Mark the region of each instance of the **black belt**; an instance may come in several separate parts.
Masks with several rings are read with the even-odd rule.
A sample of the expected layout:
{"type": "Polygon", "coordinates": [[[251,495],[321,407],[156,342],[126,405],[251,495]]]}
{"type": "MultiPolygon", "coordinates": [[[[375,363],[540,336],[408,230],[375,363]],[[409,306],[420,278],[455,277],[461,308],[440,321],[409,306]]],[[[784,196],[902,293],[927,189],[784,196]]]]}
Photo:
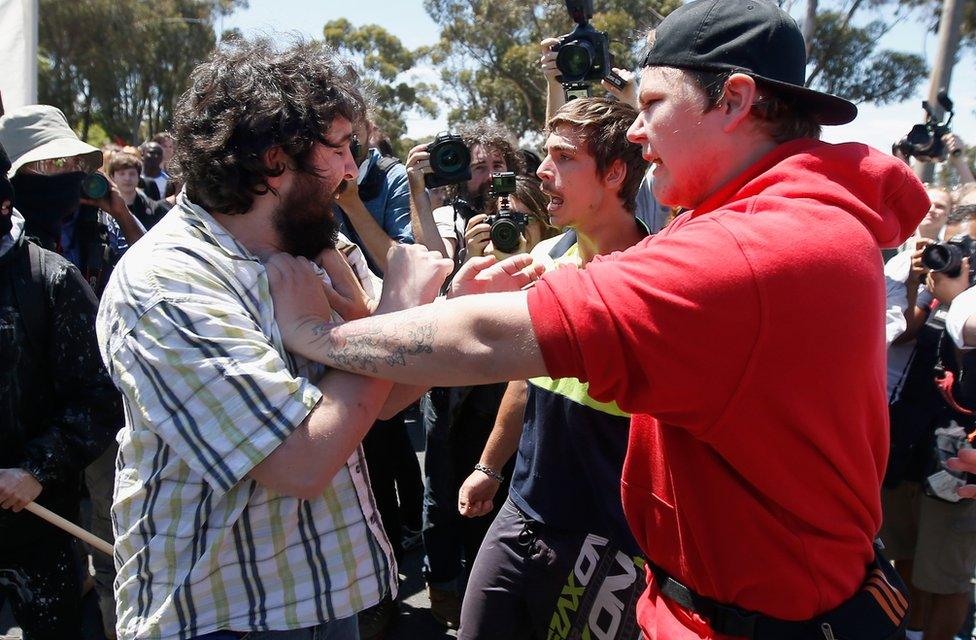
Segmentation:
{"type": "Polygon", "coordinates": [[[647,563],[662,594],[683,608],[698,615],[707,621],[712,630],[719,634],[754,639],[788,638],[793,639],[802,637],[811,623],[807,621],[798,622],[781,620],[756,612],[750,612],[732,605],[726,605],[698,594],[672,577],[658,566],[647,563]]]}
{"type": "Polygon", "coordinates": [[[862,640],[886,640],[900,637],[907,620],[909,609],[907,590],[898,575],[875,547],[876,558],[868,568],[867,576],[859,591],[838,607],[811,620],[799,621],[788,621],[721,603],[697,593],[668,574],[661,568],[649,562],[648,566],[661,593],[681,607],[702,617],[716,633],[755,640],[801,640],[806,639],[837,640],[853,639],[862,640]]]}

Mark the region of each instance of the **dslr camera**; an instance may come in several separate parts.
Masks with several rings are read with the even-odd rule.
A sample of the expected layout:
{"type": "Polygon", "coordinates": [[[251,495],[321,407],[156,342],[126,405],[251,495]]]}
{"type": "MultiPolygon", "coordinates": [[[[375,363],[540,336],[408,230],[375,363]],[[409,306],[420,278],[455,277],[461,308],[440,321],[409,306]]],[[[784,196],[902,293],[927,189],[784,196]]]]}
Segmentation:
{"type": "Polygon", "coordinates": [[[949,98],[944,88],[938,92],[937,97],[939,104],[948,116],[944,121],[940,121],[928,101],[923,101],[922,106],[926,113],[925,123],[914,125],[910,132],[893,146],[893,151],[898,151],[908,157],[915,157],[920,159],[941,161],[946,159],[946,152],[945,145],[942,139],[944,135],[950,132],[950,126],[954,113],[953,103],[949,98]]]}
{"type": "Polygon", "coordinates": [[[606,33],[597,30],[588,22],[593,16],[593,0],[566,0],[566,5],[570,15],[577,25],[571,33],[560,36],[558,44],[552,48],[557,52],[556,66],[561,74],[556,80],[565,85],[594,81],[598,82],[608,76],[616,76],[611,71],[612,60],[609,48],[609,40],[606,33]]]}
{"type": "Polygon", "coordinates": [[[923,250],[921,261],[925,267],[935,272],[943,273],[949,277],[956,277],[960,274],[963,258],[969,258],[969,286],[976,284],[976,242],[966,234],[959,234],[944,242],[930,245],[923,250]]]}
{"type": "Polygon", "coordinates": [[[425,185],[429,188],[433,188],[465,182],[471,179],[471,173],[470,169],[471,157],[470,152],[461,136],[444,132],[438,134],[432,142],[428,145],[429,161],[432,172],[425,175],[425,185]]]}
{"type": "Polygon", "coordinates": [[[516,191],[516,174],[512,172],[493,173],[489,195],[494,198],[501,198],[498,212],[487,217],[486,223],[490,225],[490,239],[494,248],[503,253],[513,253],[518,250],[528,219],[526,214],[512,211],[508,197],[516,191]]]}

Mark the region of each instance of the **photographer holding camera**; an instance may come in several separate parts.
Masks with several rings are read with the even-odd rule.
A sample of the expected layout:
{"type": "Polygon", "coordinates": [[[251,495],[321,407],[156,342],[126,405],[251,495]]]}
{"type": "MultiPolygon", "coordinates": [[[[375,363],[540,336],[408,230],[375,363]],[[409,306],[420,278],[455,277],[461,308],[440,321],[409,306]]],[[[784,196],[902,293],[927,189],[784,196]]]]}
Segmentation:
{"type": "MultiPolygon", "coordinates": [[[[434,618],[449,628],[458,628],[461,607],[459,589],[464,565],[470,568],[490,523],[489,517],[476,520],[461,518],[456,509],[457,494],[462,481],[476,461],[492,427],[505,388],[503,384],[432,388],[421,401],[426,440],[424,516],[423,539],[426,553],[424,572],[434,618]]],[[[470,257],[466,237],[470,219],[489,213],[493,174],[522,172],[523,162],[512,134],[499,124],[485,120],[459,127],[458,135],[440,134],[429,144],[419,145],[410,151],[406,163],[410,187],[412,227],[415,241],[461,264],[470,257]],[[448,192],[448,204],[432,210],[428,189],[442,189],[448,192]]],[[[471,247],[483,251],[478,242],[471,247]]]]}
{"type": "MultiPolygon", "coordinates": [[[[503,470],[518,449],[509,494],[491,526],[472,569],[464,599],[459,638],[545,638],[551,630],[574,628],[604,638],[636,638],[638,633],[631,605],[643,588],[638,546],[629,530],[617,495],[629,429],[629,416],[612,403],[600,403],[589,396],[587,385],[575,379],[538,378],[508,383],[494,427],[476,466],[462,485],[457,508],[466,517],[479,517],[494,510],[503,470]],[[628,583],[615,582],[613,597],[572,612],[559,598],[565,587],[582,589],[579,598],[590,603],[605,586],[607,576],[620,576],[621,571],[632,578],[628,583]],[[591,553],[613,565],[609,574],[593,577],[574,574],[573,568],[591,553]],[[607,622],[590,611],[617,606],[624,613],[607,622]]],[[[586,266],[597,256],[623,250],[639,242],[648,232],[634,216],[637,190],[647,166],[638,147],[627,140],[627,129],[638,113],[630,104],[600,98],[581,98],[565,104],[548,122],[547,154],[538,171],[544,192],[550,196],[549,214],[552,223],[567,232],[537,245],[532,257],[550,270],[563,265],[586,266]]]]}
{"type": "Polygon", "coordinates": [[[548,202],[536,178],[511,174],[495,174],[490,195],[494,196],[488,205],[489,213],[479,213],[468,220],[465,232],[466,254],[468,258],[489,255],[493,255],[500,260],[518,253],[529,253],[541,242],[558,234],[550,224],[547,209],[548,202]],[[495,191],[494,184],[495,179],[512,181],[510,187],[500,192],[495,191]]]}
{"type": "Polygon", "coordinates": [[[63,255],[78,267],[97,295],[102,293],[113,267],[128,247],[141,238],[146,231],[129,210],[117,188],[103,174],[95,172],[102,163],[101,151],[79,140],[60,110],[46,105],[28,105],[6,113],[0,120],[0,141],[6,148],[13,164],[11,180],[17,195],[16,205],[26,220],[25,233],[44,247],[63,255]]]}
{"type": "Polygon", "coordinates": [[[908,587],[912,609],[907,625],[908,638],[953,638],[969,608],[970,579],[976,567],[976,535],[963,524],[976,515],[970,503],[953,504],[955,488],[963,481],[947,477],[934,455],[947,440],[944,434],[952,421],[961,422],[954,409],[966,394],[955,385],[941,386],[946,370],[958,379],[960,368],[967,365],[966,359],[957,360],[954,346],[946,339],[947,304],[960,293],[956,286],[967,287],[970,276],[965,255],[969,253],[964,235],[952,237],[944,243],[939,242],[946,220],[952,216],[952,199],[945,189],[930,185],[927,189],[931,207],[904,250],[886,263],[885,276],[899,283],[904,292],[906,329],[888,349],[888,378],[890,446],[882,494],[883,519],[880,536],[886,546],[886,552],[908,587]],[[938,287],[925,286],[926,275],[938,287]]]}
{"type": "Polygon", "coordinates": [[[458,135],[441,134],[432,143],[415,146],[409,153],[406,162],[410,189],[411,209],[411,222],[415,241],[458,262],[465,261],[461,251],[468,220],[475,215],[486,211],[492,173],[507,172],[521,173],[524,165],[513,135],[500,125],[485,119],[459,128],[458,135]],[[449,204],[433,209],[426,189],[447,186],[449,204]]]}

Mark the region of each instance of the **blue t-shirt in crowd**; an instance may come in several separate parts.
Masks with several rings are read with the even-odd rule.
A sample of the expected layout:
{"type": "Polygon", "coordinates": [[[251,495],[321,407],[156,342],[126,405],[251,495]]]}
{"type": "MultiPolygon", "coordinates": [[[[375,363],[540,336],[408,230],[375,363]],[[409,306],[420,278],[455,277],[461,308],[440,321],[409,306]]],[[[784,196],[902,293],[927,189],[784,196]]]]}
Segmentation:
{"type": "MultiPolygon", "coordinates": [[[[364,198],[363,203],[374,219],[390,238],[400,243],[413,244],[413,239],[410,218],[409,188],[405,166],[398,162],[386,170],[385,179],[375,186],[376,192],[368,194],[364,192],[363,182],[360,183],[360,196],[364,198]]],[[[381,274],[361,239],[347,219],[341,208],[337,205],[335,209],[341,232],[349,238],[363,250],[370,268],[377,274],[381,274]]],[[[361,173],[369,183],[372,174],[380,170],[378,166],[382,157],[380,151],[370,148],[361,173]]]]}

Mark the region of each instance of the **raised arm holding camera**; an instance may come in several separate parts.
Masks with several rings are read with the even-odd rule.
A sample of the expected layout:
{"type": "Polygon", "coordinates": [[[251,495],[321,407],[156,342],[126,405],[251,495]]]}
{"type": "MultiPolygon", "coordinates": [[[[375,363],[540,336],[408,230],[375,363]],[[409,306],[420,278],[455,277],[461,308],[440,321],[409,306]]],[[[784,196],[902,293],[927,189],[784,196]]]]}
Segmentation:
{"type": "Polygon", "coordinates": [[[589,84],[597,82],[618,100],[637,106],[636,80],[633,73],[613,66],[613,57],[609,49],[609,39],[606,33],[598,31],[589,22],[593,15],[593,0],[566,0],[567,9],[576,26],[572,32],[558,37],[544,39],[540,44],[541,53],[540,67],[547,81],[546,122],[568,100],[593,95],[589,84]]]}

